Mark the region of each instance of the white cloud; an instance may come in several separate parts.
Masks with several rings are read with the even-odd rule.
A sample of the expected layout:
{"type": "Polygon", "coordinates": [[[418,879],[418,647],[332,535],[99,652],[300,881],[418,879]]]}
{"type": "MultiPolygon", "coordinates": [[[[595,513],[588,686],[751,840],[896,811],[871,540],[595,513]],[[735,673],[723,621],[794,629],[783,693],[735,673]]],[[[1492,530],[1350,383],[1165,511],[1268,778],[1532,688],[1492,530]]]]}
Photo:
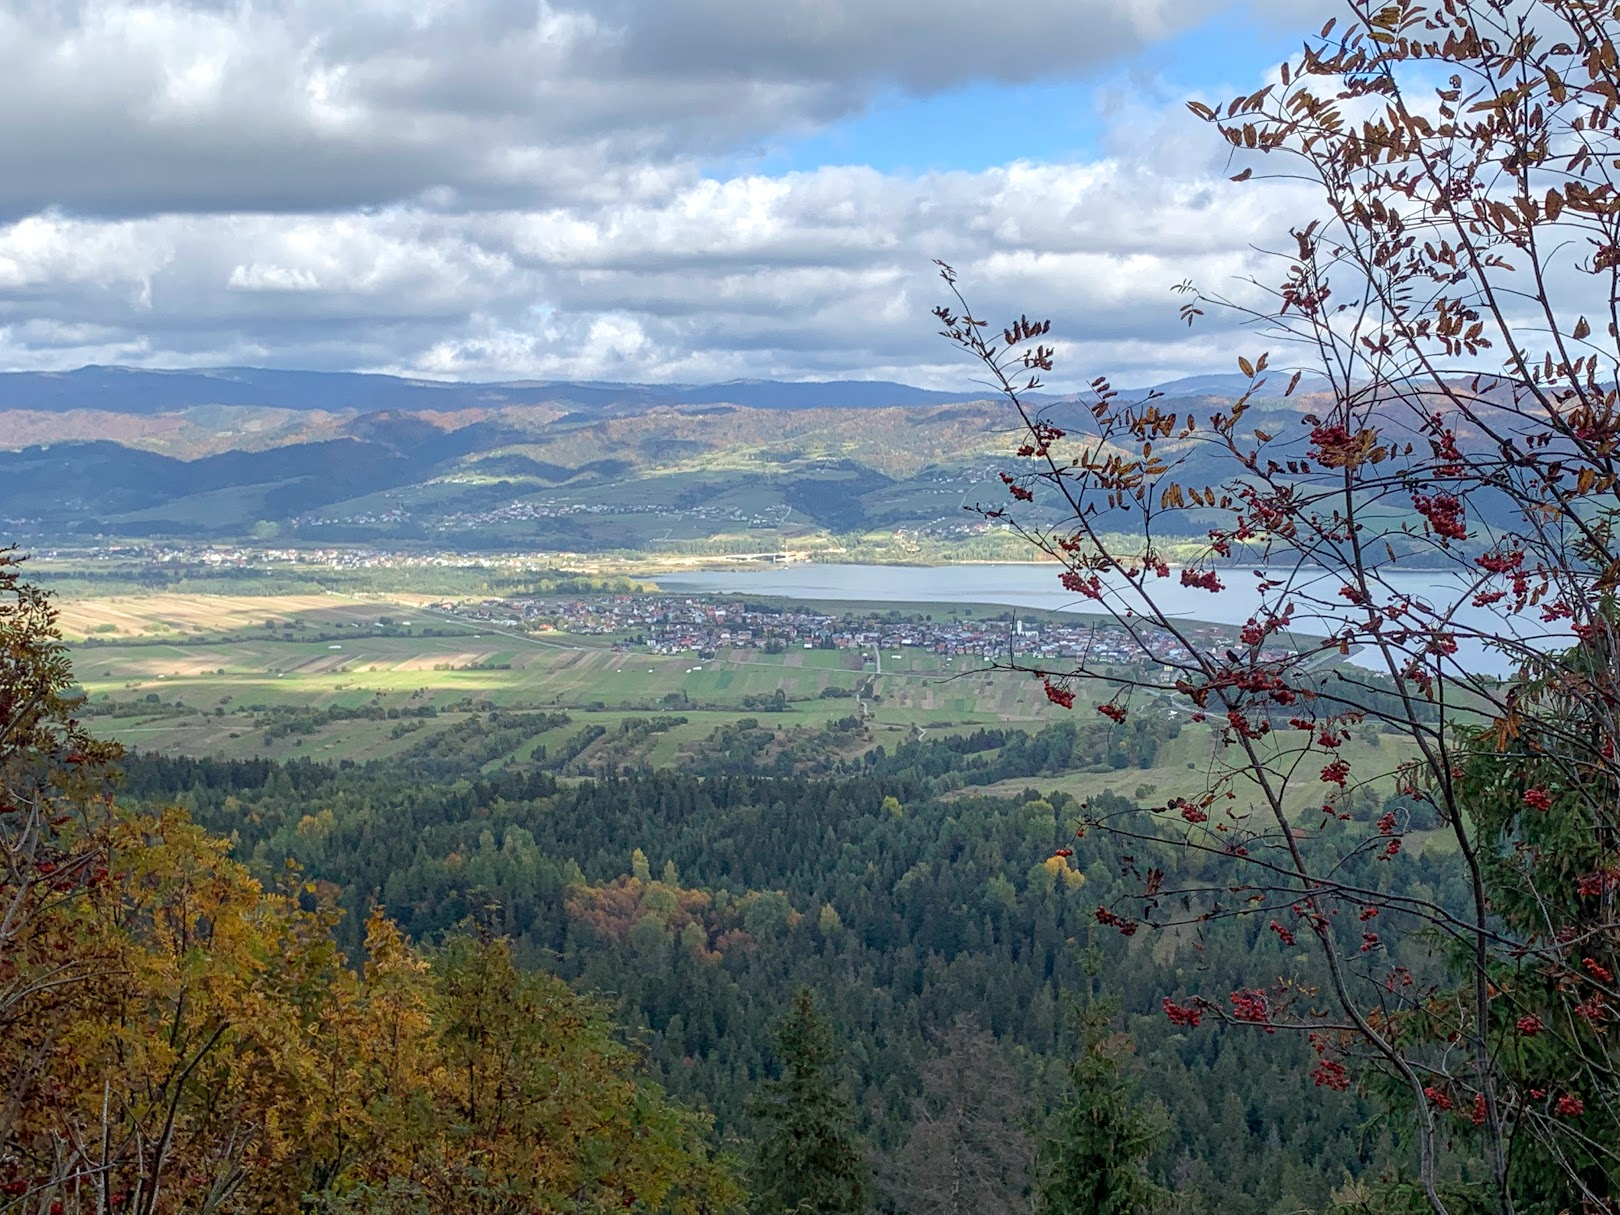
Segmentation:
{"type": "Polygon", "coordinates": [[[359,366],[441,376],[676,379],[894,374],[961,382],[969,368],[951,362],[933,334],[930,306],[941,297],[930,259],[950,259],[986,314],[1050,311],[1079,357],[1065,370],[1070,381],[1209,365],[1208,338],[1180,331],[1170,287],[1185,277],[1221,284],[1256,265],[1249,244],[1284,231],[1294,200],[1287,190],[1235,186],[1206,169],[1170,179],[1151,167],[1116,159],[1070,166],[1014,165],[992,171],[899,178],[853,167],[693,184],[660,201],[455,215],[413,205],[334,215],[174,215],[101,223],[47,213],[0,230],[0,308],[46,327],[11,329],[0,358],[15,366],[109,360],[140,347],[148,364],[233,363],[261,348],[280,365],[359,366]]]}
{"type": "Polygon", "coordinates": [[[239,265],[233,268],[227,280],[230,289],[242,291],[320,291],[320,280],[316,274],[309,270],[276,265],[268,265],[255,262],[249,265],[239,265]]]}
{"type": "Polygon", "coordinates": [[[1103,153],[1087,164],[1014,163],[990,170],[900,177],[853,165],[710,181],[699,165],[858,112],[878,93],[926,94],[980,78],[1025,82],[1080,74],[1199,21],[1221,0],[768,0],[73,0],[0,0],[0,366],[67,367],[90,361],[172,366],[239,364],[369,368],[436,376],[702,380],[746,376],[880,376],[959,385],[970,372],[933,337],[934,257],[951,260],[986,313],[1053,312],[1068,347],[1070,383],[1105,372],[1124,380],[1228,364],[1216,333],[1181,329],[1169,288],[1186,276],[1217,284],[1256,265],[1249,246],[1285,236],[1293,199],[1287,189],[1232,187],[1221,146],[1176,104],[1155,109],[1139,97],[1109,103],[1103,153]]]}
{"type": "Polygon", "coordinates": [[[24,214],[56,205],[80,213],[126,215],[157,211],[303,211],[380,205],[427,197],[455,200],[456,207],[655,196],[689,180],[698,161],[860,112],[882,89],[933,92],[973,79],[1031,80],[1092,70],[1205,16],[1218,0],[1025,0],[1010,7],[977,0],[460,0],[455,3],[381,0],[350,4],[321,0],[0,0],[0,213],[24,214]]]}

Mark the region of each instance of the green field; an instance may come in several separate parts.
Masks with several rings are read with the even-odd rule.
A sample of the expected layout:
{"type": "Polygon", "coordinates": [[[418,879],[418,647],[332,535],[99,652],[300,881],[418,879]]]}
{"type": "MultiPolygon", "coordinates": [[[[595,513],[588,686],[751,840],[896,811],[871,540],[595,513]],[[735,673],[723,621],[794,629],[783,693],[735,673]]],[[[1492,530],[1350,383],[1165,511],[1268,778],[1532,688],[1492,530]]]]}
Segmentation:
{"type": "MultiPolygon", "coordinates": [[[[666,763],[719,726],[752,716],[775,728],[816,728],[862,709],[854,696],[822,697],[828,687],[854,692],[874,674],[854,652],[796,649],[775,656],[749,649],[722,649],[711,659],[615,648],[613,638],[481,628],[415,602],[311,596],[254,598],[159,595],[66,601],[63,626],[75,644],[74,665],[101,732],[135,747],[197,755],[370,759],[386,757],[453,723],[459,713],[492,708],[539,713],[567,711],[575,721],[563,734],[594,723],[615,731],[625,718],[677,713],[689,721],[657,739],[649,760],[666,763]],[[410,732],[399,735],[392,720],[337,721],[308,734],[268,738],[261,722],[279,711],[370,708],[411,712],[431,707],[440,717],[412,719],[410,732]],[[418,636],[379,635],[378,621],[408,625],[418,636]],[[760,703],[782,692],[786,710],[761,712],[760,703]]],[[[918,730],[958,730],[1018,721],[1035,728],[1061,717],[1031,680],[986,670],[978,659],[946,658],[916,649],[883,654],[883,669],[865,706],[871,745],[902,740],[918,730]]],[[[516,752],[554,744],[560,739],[542,734],[516,752]]]]}
{"type": "MultiPolygon", "coordinates": [[[[356,707],[374,700],[395,708],[424,703],[447,709],[470,697],[506,707],[650,706],[673,693],[702,704],[742,704],[744,698],[783,692],[792,702],[816,697],[829,686],[854,690],[865,677],[859,655],[832,651],[801,651],[771,656],[754,650],[722,649],[714,659],[616,651],[602,639],[558,636],[541,639],[472,630],[455,637],[374,637],[361,633],[345,641],[197,640],[184,643],[116,642],[74,649],[81,685],[94,701],[138,699],[148,694],[208,711],[219,705],[356,707]]],[[[886,653],[876,709],[879,718],[920,725],[1034,719],[1047,716],[1037,684],[920,651],[908,651],[898,659],[886,653]]],[[[823,716],[830,702],[818,702],[823,716]]]]}
{"type": "MultiPolygon", "coordinates": [[[[415,597],[316,595],[266,597],[161,594],[67,600],[62,619],[96,731],[136,749],[202,757],[373,761],[433,747],[435,738],[495,711],[512,715],[496,750],[476,761],[486,769],[571,753],[587,729],[602,732],[579,753],[580,772],[677,765],[711,745],[716,732],[753,718],[780,750],[811,739],[835,759],[925,736],[1010,725],[1034,731],[1063,720],[1094,721],[1083,694],[1073,716],[1049,704],[1038,680],[989,669],[984,661],[911,648],[883,651],[881,673],[855,652],[797,648],[773,655],[752,649],[721,649],[712,657],[656,655],[612,637],[527,632],[472,623],[415,597]],[[853,717],[861,727],[829,732],[830,723],[853,717]],[[365,715],[330,720],[339,711],[365,715]]],[[[1222,758],[1208,728],[1184,723],[1149,768],[1098,769],[966,789],[1015,795],[1031,784],[1084,798],[1106,790],[1140,801],[1201,794],[1222,758]]],[[[1401,758],[1399,743],[1364,729],[1344,750],[1360,772],[1392,770],[1401,758]]],[[[1313,767],[1290,785],[1288,802],[1295,812],[1311,812],[1324,796],[1313,767]]],[[[1132,709],[1137,714],[1172,714],[1167,702],[1146,699],[1132,709]]]]}
{"type": "MultiPolygon", "coordinates": [[[[1143,804],[1161,804],[1173,797],[1195,798],[1203,794],[1222,770],[1218,764],[1237,764],[1237,755],[1215,749],[1209,730],[1190,726],[1164,747],[1152,769],[1130,767],[1108,772],[1071,772],[1058,777],[1014,780],[973,788],[969,792],[1016,796],[1032,783],[1044,793],[1060,790],[1081,801],[1104,790],[1143,804]]],[[[1394,767],[1407,753],[1401,740],[1364,731],[1362,736],[1346,743],[1340,751],[1360,776],[1371,777],[1379,773],[1374,785],[1388,791],[1394,788],[1394,767]]],[[[1326,790],[1316,776],[1322,763],[1319,753],[1287,787],[1285,803],[1290,813],[1314,825],[1326,790]]],[[[1237,796],[1234,807],[1266,814],[1257,790],[1242,776],[1230,784],[1237,796]]],[[[1433,842],[1445,843],[1445,837],[1436,832],[1436,840],[1415,837],[1411,842],[1420,847],[1433,842]]]]}

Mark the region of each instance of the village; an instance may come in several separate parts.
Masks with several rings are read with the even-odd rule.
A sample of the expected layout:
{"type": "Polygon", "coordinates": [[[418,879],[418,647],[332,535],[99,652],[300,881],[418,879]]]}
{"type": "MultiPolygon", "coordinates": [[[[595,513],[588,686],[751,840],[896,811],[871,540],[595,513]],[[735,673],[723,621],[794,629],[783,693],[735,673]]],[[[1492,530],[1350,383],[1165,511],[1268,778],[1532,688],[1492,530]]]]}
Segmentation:
{"type": "MultiPolygon", "coordinates": [[[[539,633],[552,632],[613,637],[617,648],[708,658],[725,648],[751,648],[777,654],[792,648],[858,651],[880,665],[882,654],[913,647],[946,656],[969,656],[987,659],[1084,659],[1101,665],[1136,665],[1142,662],[1141,644],[1116,623],[1103,617],[1077,615],[1072,622],[1027,618],[1008,608],[981,617],[848,611],[837,614],[806,606],[764,604],[719,598],[650,594],[623,594],[569,597],[540,597],[440,603],[439,610],[479,623],[539,633]]],[[[1192,624],[1184,631],[1188,641],[1206,652],[1231,645],[1233,630],[1219,624],[1192,624]]],[[[1154,665],[1183,662],[1193,656],[1186,647],[1167,635],[1154,650],[1154,665]]]]}

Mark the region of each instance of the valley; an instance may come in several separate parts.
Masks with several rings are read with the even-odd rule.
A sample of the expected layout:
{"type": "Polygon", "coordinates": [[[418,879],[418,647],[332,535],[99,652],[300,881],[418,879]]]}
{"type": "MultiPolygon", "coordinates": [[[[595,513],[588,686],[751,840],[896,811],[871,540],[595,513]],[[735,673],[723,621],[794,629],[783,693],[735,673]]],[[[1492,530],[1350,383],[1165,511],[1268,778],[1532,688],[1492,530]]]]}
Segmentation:
{"type": "MultiPolygon", "coordinates": [[[[1167,846],[1075,837],[1082,816],[1195,799],[1228,760],[1212,725],[1191,722],[1165,698],[1140,697],[1125,724],[1094,713],[1096,688],[1084,684],[1072,711],[1050,704],[1039,681],[990,668],[1005,646],[1052,653],[1108,638],[1086,617],[971,603],[839,603],[586,584],[580,575],[555,592],[398,589],[410,576],[524,580],[517,570],[406,567],[326,570],[345,587],[249,594],[256,575],[171,564],[172,585],[144,590],[118,572],[62,563],[61,618],[92,730],[127,745],[122,794],[134,806],[180,805],[266,881],[294,862],[313,892],[339,910],[337,942],[358,954],[367,907],[381,904],[416,941],[443,942],[468,925],[504,936],[519,961],[611,999],[653,1078],[681,1102],[713,1114],[720,1142],[742,1148],[761,1131],[749,1098],[769,1057],[769,1027],[798,986],[809,985],[849,1042],[851,1090],[861,1132],[876,1160],[899,1154],[911,1127],[920,1067],[939,1052],[937,1027],[972,1013],[1005,1055],[1034,1109],[1058,1100],[1071,1041],[1064,1002],[1090,985],[1123,1001],[1118,1023],[1136,1041],[1143,1096],[1174,1119],[1153,1167],[1168,1169],[1194,1144],[1208,1169],[1182,1186],[1212,1209],[1258,1215],[1283,1202],[1326,1200],[1323,1158],[1340,1177],[1396,1159],[1394,1145],[1361,1138],[1362,1101],[1315,1107],[1309,1080],[1252,1035],[1219,1029],[1195,1046],[1158,1011],[1161,994],[1197,982],[1208,942],[1228,950],[1224,971],[1251,983],[1306,970],[1305,955],[1225,922],[1130,939],[1096,925],[1098,900],[1119,896],[1136,852],[1157,859],[1167,846]],[[1261,1071],[1267,1081],[1242,1107],[1224,1108],[1239,1076],[1261,1071]]],[[[1365,772],[1396,769],[1406,742],[1367,727],[1340,748],[1365,772]]],[[[1289,799],[1302,831],[1322,835],[1319,782],[1303,777],[1289,799]]],[[[1443,835],[1410,832],[1408,859],[1425,876],[1443,872],[1443,835]]],[[[1361,786],[1346,812],[1371,822],[1393,788],[1393,776],[1361,786]]],[[[1199,629],[1203,644],[1226,645],[1227,625],[1199,629]]]]}
{"type": "Polygon", "coordinates": [[[1620,1215],[1620,1],[1235,3],[480,0],[440,4],[1,3],[9,143],[0,231],[0,1215],[1620,1215]]]}
{"type": "MultiPolygon", "coordinates": [[[[499,934],[520,962],[610,1000],[653,1080],[685,1104],[712,1113],[721,1142],[742,1145],[762,1132],[749,1096],[768,1062],[770,1026],[801,984],[813,988],[848,1040],[857,1125],[876,1157],[893,1158],[911,1131],[918,1083],[943,1026],[976,1015],[1039,1109],[1055,1105],[1071,1043],[1065,1002],[1087,989],[1120,1002],[1119,1026],[1141,1044],[1145,1096],[1175,1120],[1152,1165],[1166,1174],[1195,1149],[1208,1174],[1177,1185],[1243,1215],[1330,1196],[1328,1174],[1301,1162],[1331,1157],[1338,1176],[1361,1176],[1401,1155],[1358,1131],[1365,1102],[1315,1108],[1307,1075],[1267,1062],[1269,1080],[1242,1111],[1221,1106],[1240,1072],[1270,1056],[1224,1030],[1207,1059],[1161,1013],[1162,993],[1194,987],[1208,941],[1224,943],[1234,984],[1314,974],[1305,954],[1223,922],[1132,939],[1100,917],[1125,891],[1139,856],[1164,859],[1210,788],[1232,790],[1219,827],[1271,848],[1261,803],[1223,732],[1173,693],[1166,664],[1191,656],[1167,638],[1146,657],[1105,617],[1081,614],[1055,563],[1029,564],[1029,541],[995,514],[1017,463],[999,407],[972,399],[827,403],[808,392],[735,403],[611,385],[536,399],[442,388],[444,408],[404,407],[393,382],[366,398],[147,404],[125,410],[0,410],[0,503],[1,524],[53,592],[87,727],[124,748],[123,797],[152,813],[177,804],[265,883],[294,866],[335,917],[334,940],[358,957],[368,908],[380,906],[428,950],[464,931],[499,934]],[[1081,658],[1142,680],[1122,714],[1101,682],[1074,681],[1070,708],[1010,661],[1062,673],[1081,658]],[[1140,847],[1080,834],[1094,815],[1147,815],[1140,847]],[[1219,1105],[1230,1143],[1213,1146],[1201,1112],[1219,1105]]],[[[1288,830],[1325,854],[1399,804],[1396,773],[1414,754],[1411,739],[1368,721],[1345,730],[1333,753],[1360,773],[1355,787],[1330,796],[1280,705],[1258,749],[1280,771],[1288,830]]],[[[1236,579],[1216,598],[1166,575],[1162,592],[1198,652],[1228,651],[1257,607],[1236,579]]],[[[1300,667],[1306,685],[1374,704],[1388,689],[1336,650],[1300,667]]],[[[1426,822],[1402,834],[1408,860],[1426,879],[1443,873],[1453,840],[1426,822]]],[[[1276,659],[1313,650],[1332,621],[1300,619],[1261,646],[1276,659]]],[[[1203,551],[1196,509],[1158,550],[1173,564],[1203,551]]],[[[1254,407],[1267,426],[1296,426],[1305,401],[1264,398],[1254,407]]],[[[1176,407],[1217,408],[1221,385],[1199,384],[1176,407]]],[[[1037,501],[1019,523],[1050,526],[1062,516],[1037,501]]],[[[1415,938],[1397,948],[1414,971],[1431,965],[1415,938]]],[[[1375,881],[1377,859],[1352,851],[1347,862],[1375,881]]],[[[1057,416],[1084,415],[1072,397],[1045,403],[1057,416]]],[[[1182,473],[1201,476],[1201,452],[1187,448],[1182,473]]],[[[1430,574],[1390,574],[1420,593],[1430,574]]]]}
{"type": "MultiPolygon", "coordinates": [[[[879,749],[991,729],[1033,733],[1070,720],[1116,741],[1079,768],[1015,774],[1007,793],[1035,775],[1081,800],[1094,793],[1194,796],[1204,787],[1221,751],[1210,727],[1190,724],[1168,695],[1138,697],[1132,727],[1109,727],[1088,713],[1096,686],[1082,684],[1072,713],[1050,705],[1038,680],[996,668],[1010,656],[1062,666],[1084,651],[1097,658],[1117,646],[1121,667],[1131,662],[1127,643],[1097,619],[948,603],[898,608],[634,593],[463,600],[404,594],[215,595],[163,592],[63,599],[62,616],[89,714],[102,734],[146,754],[366,764],[427,753],[450,737],[490,736],[471,772],[541,767],[576,776],[645,772],[709,761],[747,737],[748,768],[821,775],[879,749]]],[[[1192,631],[1207,646],[1227,645],[1231,629],[1213,624],[1192,631]]],[[[1357,755],[1382,743],[1368,729],[1350,746],[1357,755]]],[[[1316,794],[1303,782],[1291,796],[1303,810],[1316,794]]]]}

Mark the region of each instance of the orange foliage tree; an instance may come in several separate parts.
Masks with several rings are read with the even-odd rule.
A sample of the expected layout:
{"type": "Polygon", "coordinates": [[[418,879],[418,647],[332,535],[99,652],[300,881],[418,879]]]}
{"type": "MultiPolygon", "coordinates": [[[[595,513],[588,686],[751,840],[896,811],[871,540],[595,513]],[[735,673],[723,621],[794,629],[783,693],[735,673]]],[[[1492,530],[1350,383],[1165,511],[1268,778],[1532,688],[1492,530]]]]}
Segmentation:
{"type": "Polygon", "coordinates": [[[357,974],[333,942],[334,908],[293,870],[269,891],[178,809],[153,817],[126,812],[107,792],[116,750],[93,742],[74,719],[71,675],[46,596],[22,579],[14,554],[0,554],[0,941],[0,1215],[167,1215],[172,1212],[408,1211],[416,1215],[473,1210],[514,1215],[628,1209],[695,1214],[734,1208],[739,1195],[728,1166],[709,1149],[707,1120],[675,1106],[639,1074],[637,1055],[618,1040],[603,1007],[550,976],[519,972],[501,939],[455,939],[431,954],[415,950],[380,913],[369,921],[365,965],[357,974]]]}

